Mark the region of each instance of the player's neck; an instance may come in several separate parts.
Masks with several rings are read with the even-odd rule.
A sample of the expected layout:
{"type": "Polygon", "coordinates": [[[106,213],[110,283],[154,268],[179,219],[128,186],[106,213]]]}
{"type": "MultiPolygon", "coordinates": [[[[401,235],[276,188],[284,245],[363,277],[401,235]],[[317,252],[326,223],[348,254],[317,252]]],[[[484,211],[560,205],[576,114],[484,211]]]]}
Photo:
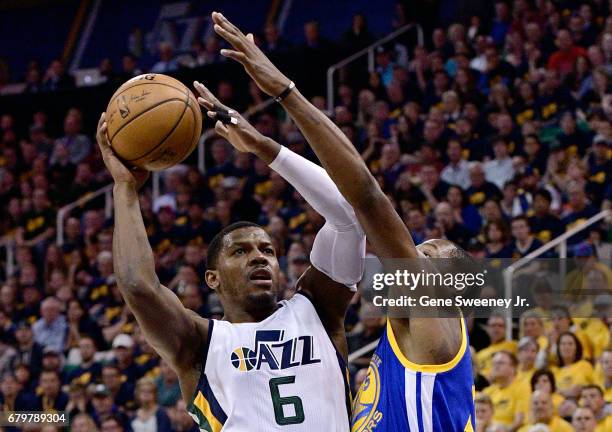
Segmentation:
{"type": "Polygon", "coordinates": [[[274,313],[278,309],[278,305],[276,303],[265,308],[258,308],[254,310],[235,309],[229,308],[224,312],[226,312],[223,318],[223,320],[230,322],[234,324],[243,323],[249,323],[260,322],[264,320],[274,313]]]}

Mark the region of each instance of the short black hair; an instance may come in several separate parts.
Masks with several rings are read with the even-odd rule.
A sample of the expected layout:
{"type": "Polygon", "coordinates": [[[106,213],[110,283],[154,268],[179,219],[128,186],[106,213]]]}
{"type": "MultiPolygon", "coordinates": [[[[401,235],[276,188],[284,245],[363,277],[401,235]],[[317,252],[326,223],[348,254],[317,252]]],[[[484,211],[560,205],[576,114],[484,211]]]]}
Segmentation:
{"type": "Polygon", "coordinates": [[[538,197],[539,196],[543,198],[548,202],[551,203],[552,201],[552,194],[546,189],[540,188],[542,189],[539,189],[535,192],[534,197],[538,197]]]}
{"type": "Polygon", "coordinates": [[[551,392],[555,394],[556,388],[556,384],[555,377],[551,370],[546,368],[542,368],[537,370],[534,372],[530,381],[532,391],[535,391],[535,387],[538,381],[541,376],[547,376],[551,384],[551,392]]]}
{"type": "Polygon", "coordinates": [[[583,387],[581,392],[582,392],[586,390],[593,389],[597,390],[601,397],[604,397],[605,395],[603,389],[599,385],[595,384],[590,384],[583,387]]]}
{"type": "Polygon", "coordinates": [[[207,252],[207,268],[214,271],[217,267],[217,260],[222,247],[223,241],[226,235],[238,229],[250,227],[263,229],[262,226],[252,222],[244,221],[240,221],[229,225],[216,234],[210,243],[207,252]]]}

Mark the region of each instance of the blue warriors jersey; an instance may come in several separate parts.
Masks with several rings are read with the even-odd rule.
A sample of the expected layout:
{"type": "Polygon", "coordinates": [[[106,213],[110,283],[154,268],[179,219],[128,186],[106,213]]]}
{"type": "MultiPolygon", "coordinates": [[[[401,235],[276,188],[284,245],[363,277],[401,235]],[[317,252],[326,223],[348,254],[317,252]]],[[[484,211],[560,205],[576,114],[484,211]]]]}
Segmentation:
{"type": "Polygon", "coordinates": [[[443,365],[419,365],[411,362],[401,353],[389,322],[370,363],[367,376],[360,389],[353,403],[352,432],[473,432],[475,427],[473,378],[470,353],[465,322],[461,319],[462,340],[461,347],[454,359],[443,365]]]}

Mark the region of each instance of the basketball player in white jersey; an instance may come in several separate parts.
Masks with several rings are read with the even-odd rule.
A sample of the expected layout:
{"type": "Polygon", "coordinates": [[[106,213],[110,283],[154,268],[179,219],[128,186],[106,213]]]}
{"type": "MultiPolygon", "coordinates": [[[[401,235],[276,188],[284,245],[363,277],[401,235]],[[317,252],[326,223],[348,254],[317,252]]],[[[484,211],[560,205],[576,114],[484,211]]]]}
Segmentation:
{"type": "Polygon", "coordinates": [[[324,170],[260,134],[243,119],[232,127],[231,138],[233,143],[249,142],[249,149],[290,182],[327,221],[317,235],[310,255],[312,266],[307,269],[297,283],[297,293],[289,300],[277,303],[279,266],[270,237],[261,227],[253,223],[241,222],[226,227],[210,243],[207,253],[206,283],[219,294],[225,315],[223,320],[207,320],[186,309],[170,290],[161,285],[156,275],[153,256],[140,211],[137,189],[146,181],[146,172],[128,169],[114,154],[108,143],[104,113],[99,122],[97,138],[106,165],[114,180],[115,231],[113,241],[114,268],[123,297],[136,318],[147,340],[178,374],[183,397],[189,404],[189,411],[202,431],[309,431],[347,432],[350,428],[350,398],[346,363],[348,352],[344,328],[344,315],[362,274],[365,251],[365,237],[353,211],[324,170]]]}
{"type": "MultiPolygon", "coordinates": [[[[465,321],[460,318],[426,318],[412,316],[408,318],[389,318],[386,331],[377,349],[355,404],[352,422],[353,432],[407,432],[451,431],[469,432],[474,430],[473,382],[465,321]]],[[[382,259],[431,257],[438,258],[465,258],[465,252],[447,240],[432,240],[416,247],[409,232],[352,144],[332,121],[300,94],[291,81],[280,72],[254,43],[252,37],[246,36],[220,13],[213,13],[214,30],[233,47],[220,53],[241,63],[260,89],[270,95],[283,94],[282,104],[302,132],[342,194],[352,206],[377,256],[382,259]]],[[[226,127],[217,123],[219,130],[226,127]]],[[[231,137],[232,125],[228,128],[231,137]]]]}

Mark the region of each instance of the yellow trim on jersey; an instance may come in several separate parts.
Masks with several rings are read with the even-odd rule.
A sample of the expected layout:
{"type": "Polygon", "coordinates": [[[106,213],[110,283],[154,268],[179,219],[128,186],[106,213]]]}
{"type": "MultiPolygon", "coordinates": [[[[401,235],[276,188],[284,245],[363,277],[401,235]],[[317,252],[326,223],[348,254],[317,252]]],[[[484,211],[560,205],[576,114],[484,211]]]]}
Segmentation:
{"type": "Polygon", "coordinates": [[[204,396],[200,390],[198,393],[193,403],[201,412],[207,421],[211,428],[213,432],[220,432],[223,426],[219,421],[213,414],[208,401],[204,396]]]}
{"type": "Polygon", "coordinates": [[[465,354],[467,347],[467,337],[464,319],[460,318],[461,326],[462,340],[460,348],[455,357],[447,363],[438,365],[423,365],[414,363],[407,359],[398,345],[389,319],[387,323],[386,329],[389,342],[395,355],[405,368],[418,372],[422,372],[439,373],[449,371],[457,365],[465,354]]]}

